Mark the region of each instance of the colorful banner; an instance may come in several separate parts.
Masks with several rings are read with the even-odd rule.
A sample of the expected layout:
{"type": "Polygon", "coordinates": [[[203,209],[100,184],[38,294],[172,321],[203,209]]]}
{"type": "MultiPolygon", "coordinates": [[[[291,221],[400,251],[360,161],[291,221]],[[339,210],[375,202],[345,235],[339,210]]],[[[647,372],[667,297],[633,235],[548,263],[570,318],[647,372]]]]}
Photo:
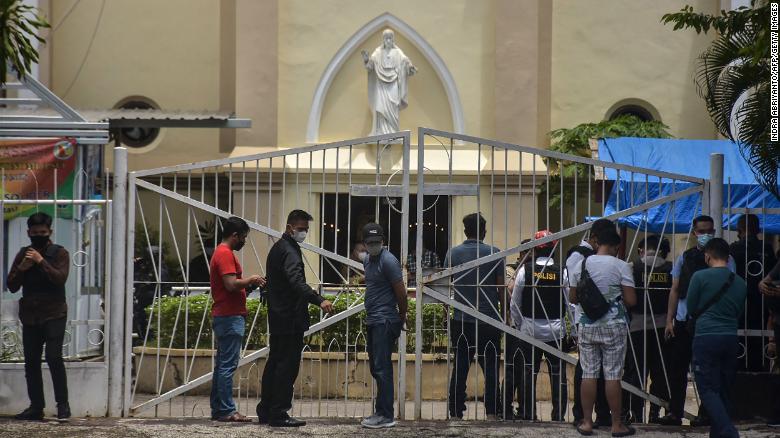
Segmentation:
{"type": "MultiPolygon", "coordinates": [[[[43,140],[22,141],[0,141],[0,174],[1,178],[0,191],[4,200],[36,200],[55,199],[55,192],[57,199],[78,199],[78,193],[74,193],[74,183],[78,167],[77,143],[70,139],[43,140]]],[[[16,204],[3,204],[4,216],[6,220],[21,216],[28,216],[38,211],[42,211],[54,216],[54,205],[16,204]]],[[[73,208],[70,204],[57,206],[56,218],[73,218],[73,208]]]]}

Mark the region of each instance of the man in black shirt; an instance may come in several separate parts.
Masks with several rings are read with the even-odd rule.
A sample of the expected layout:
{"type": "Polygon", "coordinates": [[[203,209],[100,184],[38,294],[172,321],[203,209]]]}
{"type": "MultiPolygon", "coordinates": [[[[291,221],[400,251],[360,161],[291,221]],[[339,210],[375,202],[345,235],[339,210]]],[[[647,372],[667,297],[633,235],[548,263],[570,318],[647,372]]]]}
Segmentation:
{"type": "Polygon", "coordinates": [[[261,424],[266,422],[275,427],[301,427],[307,422],[290,417],[287,412],[292,407],[293,385],[298,375],[304,342],[303,335],[310,327],[308,304],[316,305],[329,314],[333,309],[332,303],[324,299],[306,283],[304,264],[300,245],[306,238],[312,216],[303,210],[293,210],[288,217],[285,233],[273,246],[269,252],[266,265],[267,270],[268,314],[270,337],[270,351],[262,377],[261,400],[255,409],[261,424]]]}
{"type": "MultiPolygon", "coordinates": [[[[763,304],[758,284],[775,264],[775,258],[771,246],[759,239],[760,225],[758,216],[751,214],[744,214],[738,219],[737,224],[738,240],[730,245],[730,252],[736,264],[736,273],[746,281],[747,285],[746,314],[740,318],[739,329],[763,330],[768,317],[768,311],[763,304]]],[[[740,341],[746,345],[745,357],[738,360],[738,369],[753,372],[765,371],[765,362],[762,336],[741,337],[740,341]]]]}
{"type": "Polygon", "coordinates": [[[42,420],[45,405],[41,367],[41,356],[45,347],[45,357],[51,373],[57,405],[57,419],[65,419],[70,417],[66,372],[62,356],[63,341],[67,319],[67,306],[65,292],[65,285],[69,272],[69,254],[65,248],[50,242],[52,219],[48,214],[40,212],[32,215],[28,218],[28,234],[32,244],[21,249],[15,258],[7,279],[8,290],[15,292],[21,288],[23,295],[19,303],[19,317],[22,324],[23,344],[25,363],[25,377],[31,406],[15,417],[22,420],[42,420]]]}

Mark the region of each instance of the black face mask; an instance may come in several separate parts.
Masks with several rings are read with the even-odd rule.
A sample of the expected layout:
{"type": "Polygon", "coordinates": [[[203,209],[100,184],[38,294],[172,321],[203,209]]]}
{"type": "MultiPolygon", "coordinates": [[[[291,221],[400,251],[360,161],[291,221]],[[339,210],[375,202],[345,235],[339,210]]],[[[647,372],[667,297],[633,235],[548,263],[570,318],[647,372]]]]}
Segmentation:
{"type": "Polygon", "coordinates": [[[246,242],[244,241],[239,241],[236,243],[236,247],[233,249],[236,251],[240,251],[244,246],[246,242]]]}
{"type": "Polygon", "coordinates": [[[49,241],[50,237],[51,236],[30,236],[30,239],[33,247],[40,248],[44,247],[49,241]]]}

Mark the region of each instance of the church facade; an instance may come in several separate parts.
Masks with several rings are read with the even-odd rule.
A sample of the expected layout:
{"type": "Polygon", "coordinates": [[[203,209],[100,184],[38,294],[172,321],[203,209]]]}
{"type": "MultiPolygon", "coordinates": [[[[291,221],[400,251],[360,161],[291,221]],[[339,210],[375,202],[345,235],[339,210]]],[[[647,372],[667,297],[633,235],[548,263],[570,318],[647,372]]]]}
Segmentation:
{"type": "MultiPolygon", "coordinates": [[[[663,14],[680,10],[680,1],[549,0],[219,0],[136,0],[132,2],[56,1],[40,1],[54,27],[44,51],[39,78],[75,108],[115,108],[130,103],[171,110],[225,110],[253,120],[250,130],[164,129],[142,135],[129,151],[131,171],[194,161],[219,159],[367,136],[373,127],[362,50],[369,53],[382,44],[382,31],[392,29],[396,43],[417,70],[408,80],[407,107],[400,112],[400,130],[410,129],[415,157],[418,125],[539,148],[549,147],[548,131],[606,119],[626,111],[666,123],[674,136],[684,138],[716,138],[716,133],[693,83],[696,59],[713,37],[673,29],[660,21],[663,14]]],[[[693,0],[686,2],[699,11],[711,13],[732,7],[731,1],[693,0]]],[[[451,213],[456,219],[474,207],[465,199],[453,199],[451,213]]],[[[142,198],[152,216],[157,214],[155,197],[142,198]]],[[[472,163],[455,164],[453,172],[467,174],[472,163]]],[[[532,235],[532,220],[525,220],[522,234],[532,235]]],[[[207,189],[206,202],[216,197],[214,189],[207,189]]],[[[430,166],[447,169],[446,160],[430,166]]],[[[452,230],[453,240],[460,240],[460,231],[452,230]]],[[[530,212],[531,208],[513,206],[517,211],[530,212]]]]}

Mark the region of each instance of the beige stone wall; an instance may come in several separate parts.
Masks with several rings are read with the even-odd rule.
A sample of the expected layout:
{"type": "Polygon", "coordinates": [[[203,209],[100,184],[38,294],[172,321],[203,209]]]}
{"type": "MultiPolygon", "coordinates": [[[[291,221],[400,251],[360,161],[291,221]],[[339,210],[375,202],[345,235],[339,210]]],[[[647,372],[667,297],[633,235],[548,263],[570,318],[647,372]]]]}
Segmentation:
{"type": "MultiPolygon", "coordinates": [[[[588,1],[558,0],[553,3],[552,68],[552,129],[570,127],[580,123],[601,121],[614,104],[624,99],[632,98],[641,99],[653,105],[674,136],[684,138],[715,138],[715,133],[703,102],[697,95],[693,81],[696,59],[711,41],[712,36],[698,36],[692,31],[673,31],[671,25],[663,25],[660,21],[663,14],[678,11],[683,5],[676,0],[620,2],[605,0],[588,1]]],[[[719,2],[714,0],[687,1],[697,11],[715,13],[719,10],[719,2]]]]}
{"type": "MultiPolygon", "coordinates": [[[[111,108],[126,97],[139,95],[149,97],[164,109],[214,110],[219,108],[220,36],[219,19],[220,3],[207,0],[133,1],[106,1],[100,17],[101,0],[83,0],[71,10],[74,1],[51,1],[50,20],[56,29],[51,39],[51,89],[73,107],[91,109],[111,108]],[[93,29],[99,21],[99,26],[92,42],[93,29]]],[[[191,161],[219,158],[219,131],[212,129],[177,129],[164,129],[156,143],[149,147],[153,151],[143,154],[131,154],[129,163],[131,170],[191,161]]]]}
{"type": "MultiPolygon", "coordinates": [[[[407,0],[390,2],[375,0],[368,1],[350,0],[314,3],[302,0],[291,0],[279,3],[279,121],[278,126],[279,144],[283,146],[302,145],[305,141],[305,129],[315,88],[327,64],[349,37],[369,21],[386,12],[391,13],[408,24],[421,34],[444,60],[455,79],[463,106],[467,132],[492,137],[494,46],[494,1],[437,0],[422,2],[407,0]]],[[[340,130],[330,130],[326,135],[341,138],[359,137],[368,134],[366,128],[367,102],[356,94],[365,92],[366,74],[359,62],[360,56],[358,49],[346,65],[347,82],[354,82],[354,96],[337,97],[361,105],[359,115],[354,116],[351,109],[339,108],[343,115],[323,114],[329,126],[340,126],[340,130]]],[[[401,128],[407,128],[438,121],[441,116],[425,114],[435,106],[413,108],[410,102],[410,109],[401,112],[401,128]]],[[[410,87],[424,87],[435,72],[423,69],[418,77],[411,78],[410,87]]],[[[414,51],[399,38],[402,49],[411,57],[414,51]]],[[[361,48],[372,49],[378,45],[374,39],[361,48]]],[[[424,90],[437,98],[430,105],[442,99],[434,90],[424,90]]],[[[412,58],[415,63],[425,66],[422,60],[412,58]]],[[[339,102],[328,102],[335,108],[339,102]]],[[[410,90],[412,100],[417,98],[410,90]]]]}

